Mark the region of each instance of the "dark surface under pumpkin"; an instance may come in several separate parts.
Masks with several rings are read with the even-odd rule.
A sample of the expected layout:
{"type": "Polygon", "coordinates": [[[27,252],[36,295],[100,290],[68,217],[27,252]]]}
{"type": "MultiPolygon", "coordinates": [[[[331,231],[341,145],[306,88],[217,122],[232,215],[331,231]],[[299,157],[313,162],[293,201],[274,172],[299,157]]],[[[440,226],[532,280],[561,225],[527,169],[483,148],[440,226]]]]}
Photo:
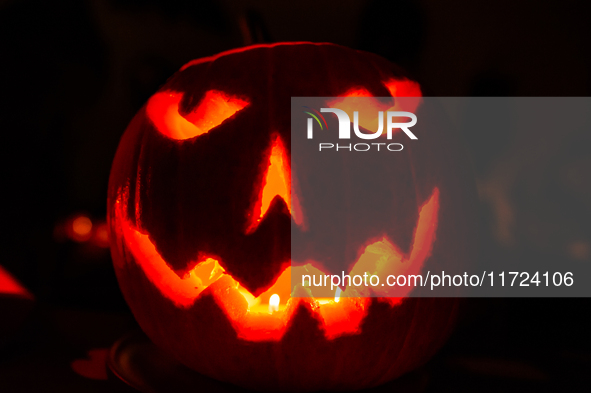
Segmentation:
{"type": "MultiPolygon", "coordinates": [[[[290,153],[290,97],[295,96],[340,96],[359,88],[376,97],[419,95],[420,91],[396,66],[375,55],[328,44],[299,43],[255,46],[191,62],[174,75],[133,119],[120,143],[110,176],[108,202],[112,254],[121,289],[140,326],[153,341],[188,366],[210,377],[250,388],[266,390],[351,390],[378,385],[409,371],[428,360],[449,336],[457,314],[458,300],[445,298],[344,298],[337,304],[320,304],[313,298],[290,298],[277,315],[255,312],[248,298],[265,296],[290,265],[291,205],[285,198],[274,197],[267,207],[261,209],[261,196],[275,143],[280,138],[287,158],[290,153]],[[338,321],[329,327],[327,312],[338,313],[338,321]],[[206,274],[194,272],[205,265],[210,266],[206,274]],[[354,329],[341,328],[350,322],[354,329]]],[[[438,225],[429,263],[452,259],[465,264],[470,256],[472,228],[470,224],[474,197],[469,171],[452,136],[443,132],[421,139],[421,145],[402,157],[405,170],[413,170],[411,181],[392,178],[398,192],[391,197],[402,213],[395,230],[385,234],[404,251],[410,250],[421,209],[436,189],[438,197],[438,225]]]]}

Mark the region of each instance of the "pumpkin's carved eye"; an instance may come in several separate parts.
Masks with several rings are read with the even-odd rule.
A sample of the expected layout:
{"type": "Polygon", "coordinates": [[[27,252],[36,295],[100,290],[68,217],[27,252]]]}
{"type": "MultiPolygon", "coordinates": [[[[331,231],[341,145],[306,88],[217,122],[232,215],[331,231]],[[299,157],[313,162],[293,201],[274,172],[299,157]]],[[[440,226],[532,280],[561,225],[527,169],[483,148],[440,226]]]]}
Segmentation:
{"type": "MultiPolygon", "coordinates": [[[[420,103],[422,94],[418,83],[404,79],[392,79],[384,82],[383,83],[393,97],[392,101],[381,99],[366,99],[373,96],[365,87],[355,87],[351,88],[334,100],[328,102],[328,107],[340,109],[348,113],[353,113],[357,112],[357,117],[356,124],[368,130],[375,130],[383,136],[387,135],[382,118],[378,114],[379,111],[385,112],[390,111],[406,111],[415,113],[420,103]],[[395,100],[401,97],[405,99],[395,100]]],[[[407,122],[404,117],[402,122],[407,122]]]]}
{"type": "Polygon", "coordinates": [[[402,103],[398,102],[391,110],[400,111],[406,111],[415,113],[421,101],[422,93],[419,84],[413,81],[405,79],[400,80],[398,79],[392,79],[384,82],[392,97],[409,97],[401,101],[402,103]]]}
{"type": "Polygon", "coordinates": [[[158,93],[151,97],[148,103],[146,111],[148,116],[160,133],[172,139],[179,140],[186,140],[206,133],[220,124],[248,105],[249,103],[243,100],[216,90],[208,90],[194,110],[187,114],[183,115],[179,112],[179,104],[184,94],[170,91],[158,93]]]}
{"type": "Polygon", "coordinates": [[[416,82],[406,79],[392,79],[383,83],[389,91],[392,97],[421,97],[422,95],[419,84],[416,82]]]}
{"type": "MultiPolygon", "coordinates": [[[[422,95],[419,84],[416,82],[406,79],[391,79],[383,82],[384,86],[389,90],[391,97],[421,97],[422,95]]],[[[373,96],[366,88],[360,87],[353,87],[340,96],[343,97],[371,97],[373,96]]]]}

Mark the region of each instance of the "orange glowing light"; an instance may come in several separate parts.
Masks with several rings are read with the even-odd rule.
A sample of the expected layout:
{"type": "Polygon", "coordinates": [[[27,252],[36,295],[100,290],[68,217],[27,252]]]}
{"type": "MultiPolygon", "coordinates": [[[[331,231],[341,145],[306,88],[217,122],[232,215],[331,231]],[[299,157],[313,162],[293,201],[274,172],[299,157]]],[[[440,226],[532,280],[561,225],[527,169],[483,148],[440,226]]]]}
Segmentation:
{"type": "Polygon", "coordinates": [[[250,225],[246,232],[250,233],[254,231],[267,212],[273,200],[278,196],[282,198],[285,202],[289,211],[296,223],[301,224],[301,210],[297,198],[294,198],[294,209],[292,210],[291,180],[290,177],[289,158],[281,138],[277,136],[273,143],[269,157],[269,162],[260,196],[254,205],[252,217],[250,225]]]}
{"type": "Polygon", "coordinates": [[[345,97],[372,97],[372,95],[367,89],[363,88],[354,88],[349,90],[341,96],[345,97]]]}
{"type": "MultiPolygon", "coordinates": [[[[352,286],[343,289],[337,288],[333,298],[313,297],[314,288],[295,283],[292,288],[291,276],[300,277],[304,274],[325,274],[321,270],[309,264],[302,266],[288,266],[268,290],[256,297],[243,287],[220,266],[217,260],[209,258],[199,263],[182,278],[170,268],[160,255],[147,235],[138,231],[125,216],[128,195],[124,193],[119,195],[115,211],[115,220],[119,223],[125,244],[148,279],[167,298],[179,307],[190,308],[205,290],[214,297],[219,305],[225,312],[240,338],[250,341],[280,340],[286,330],[293,313],[302,302],[307,303],[312,311],[316,312],[323,324],[325,337],[331,339],[347,334],[357,334],[367,311],[369,300],[367,290],[352,286]]],[[[406,256],[385,237],[381,240],[368,245],[352,269],[350,275],[368,272],[384,277],[389,274],[416,274],[420,272],[426,259],[430,256],[435,238],[439,207],[439,190],[435,188],[430,198],[420,209],[418,223],[415,229],[411,251],[406,256]]],[[[382,299],[395,307],[407,293],[390,293],[386,286],[376,290],[376,294],[383,296],[399,296],[382,299]]]]}
{"type": "Polygon", "coordinates": [[[421,97],[422,93],[420,87],[418,83],[407,79],[391,79],[384,83],[390,92],[392,97],[421,97]]]}
{"type": "Polygon", "coordinates": [[[269,161],[269,165],[265,180],[265,184],[262,191],[261,208],[259,219],[262,218],[267,211],[273,199],[278,195],[285,200],[289,210],[291,211],[291,202],[289,186],[289,173],[287,169],[287,161],[288,161],[285,149],[280,138],[278,137],[273,145],[269,161]]]}
{"type": "MultiPolygon", "coordinates": [[[[364,253],[360,257],[352,269],[350,274],[362,274],[366,272],[382,277],[387,277],[391,275],[419,275],[426,260],[431,254],[438,224],[439,200],[439,189],[435,188],[428,201],[420,208],[418,221],[414,233],[411,250],[406,255],[395,245],[385,237],[382,239],[367,246],[364,253]]],[[[378,286],[373,289],[376,294],[387,297],[390,302],[398,302],[399,298],[407,295],[413,287],[407,286],[378,286]]]]}
{"type": "Polygon", "coordinates": [[[167,91],[158,93],[152,96],[148,102],[146,110],[148,116],[160,133],[172,139],[179,140],[186,140],[206,133],[220,124],[248,105],[248,102],[216,90],[208,90],[201,101],[193,111],[183,116],[179,112],[179,103],[183,97],[183,93],[167,91]]]}
{"type": "Polygon", "coordinates": [[[71,221],[71,227],[70,236],[72,240],[79,242],[83,242],[89,240],[91,236],[92,228],[92,222],[90,218],[85,216],[78,216],[71,221]]]}

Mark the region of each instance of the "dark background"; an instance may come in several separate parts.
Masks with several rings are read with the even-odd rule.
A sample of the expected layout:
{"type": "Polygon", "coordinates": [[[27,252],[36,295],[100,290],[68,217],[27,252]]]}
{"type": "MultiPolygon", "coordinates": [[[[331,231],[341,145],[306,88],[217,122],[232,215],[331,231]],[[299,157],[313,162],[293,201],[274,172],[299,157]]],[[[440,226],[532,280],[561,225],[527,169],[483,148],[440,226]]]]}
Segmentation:
{"type": "MultiPolygon", "coordinates": [[[[283,2],[279,1],[202,1],[154,0],[36,1],[0,0],[0,113],[2,188],[2,264],[36,295],[36,306],[18,332],[0,347],[0,391],[26,391],[43,386],[43,390],[113,390],[105,381],[90,381],[70,371],[72,360],[85,357],[88,349],[107,347],[125,331],[134,328],[134,322],[119,292],[107,249],[91,241],[76,242],[63,235],[70,219],[84,213],[97,227],[104,219],[108,175],[117,144],[129,120],[159,86],[187,61],[243,45],[250,40],[331,42],[374,52],[402,65],[422,86],[425,96],[590,96],[591,8],[585,1],[516,1],[477,2],[468,0],[283,2]]],[[[482,258],[497,260],[541,259],[567,262],[591,263],[591,134],[559,129],[547,136],[528,129],[509,135],[492,121],[488,130],[460,130],[472,156],[481,200],[482,258]]],[[[442,352],[426,368],[429,376],[428,391],[589,391],[591,384],[590,300],[586,299],[468,299],[458,328],[442,352]]],[[[11,315],[0,315],[0,322],[10,319],[11,315]]]]}

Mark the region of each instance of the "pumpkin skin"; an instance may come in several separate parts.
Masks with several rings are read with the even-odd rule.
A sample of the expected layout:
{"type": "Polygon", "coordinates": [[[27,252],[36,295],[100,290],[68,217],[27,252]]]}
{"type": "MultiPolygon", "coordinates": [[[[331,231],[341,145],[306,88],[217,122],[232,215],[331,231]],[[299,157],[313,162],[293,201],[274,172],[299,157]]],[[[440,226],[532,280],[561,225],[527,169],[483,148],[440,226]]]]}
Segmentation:
{"type": "MultiPolygon", "coordinates": [[[[212,378],[259,390],[311,391],[320,390],[351,390],[379,385],[412,370],[430,358],[450,335],[458,310],[457,298],[343,298],[339,304],[341,319],[330,328],[314,298],[290,298],[280,320],[248,326],[247,302],[236,288],[237,283],[254,296],[263,296],[290,265],[290,232],[294,225],[286,198],[274,198],[252,230],[253,216],[257,216],[274,140],[281,139],[285,157],[289,157],[290,125],[290,96],[339,96],[361,87],[374,96],[420,96],[419,86],[407,79],[399,68],[378,56],[330,44],[288,43],[243,48],[189,63],[169,79],[132,120],[119,145],[109,179],[108,210],[112,257],[122,292],[139,324],[152,341],[189,367],[212,378]],[[224,272],[209,283],[201,276],[199,292],[189,284],[191,270],[214,258],[224,272]]],[[[421,209],[438,190],[437,236],[430,248],[429,262],[447,259],[466,261],[472,256],[471,221],[474,195],[470,176],[455,144],[443,135],[421,141],[426,147],[400,159],[415,173],[410,183],[392,179],[400,186],[392,204],[403,206],[395,229],[387,235],[402,251],[410,251],[421,209]]],[[[369,239],[360,238],[359,246],[369,239]]]]}

